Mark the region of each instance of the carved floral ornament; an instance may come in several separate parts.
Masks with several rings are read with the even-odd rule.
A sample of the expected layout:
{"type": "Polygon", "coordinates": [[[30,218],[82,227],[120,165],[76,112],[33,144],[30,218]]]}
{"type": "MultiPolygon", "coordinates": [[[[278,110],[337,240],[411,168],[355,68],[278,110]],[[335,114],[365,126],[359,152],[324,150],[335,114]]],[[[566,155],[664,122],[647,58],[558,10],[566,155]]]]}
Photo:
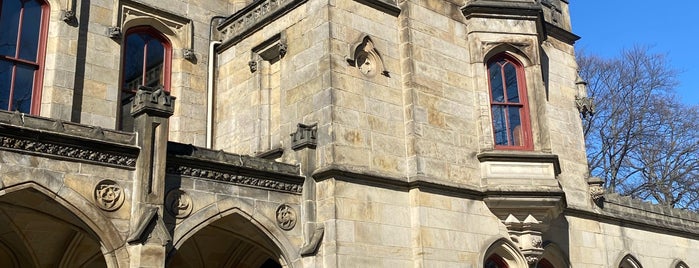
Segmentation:
{"type": "Polygon", "coordinates": [[[179,219],[188,217],[191,213],[193,209],[193,203],[191,197],[184,191],[178,189],[174,189],[169,192],[166,196],[165,203],[167,211],[172,215],[179,219]]]}
{"type": "Polygon", "coordinates": [[[294,209],[290,206],[286,204],[282,204],[277,208],[276,213],[276,218],[278,226],[282,229],[287,231],[291,230],[295,227],[297,220],[297,214],[294,209]]]}
{"type": "Polygon", "coordinates": [[[361,74],[367,77],[374,77],[379,74],[389,77],[389,72],[385,69],[383,59],[382,59],[373,42],[369,36],[365,36],[362,41],[355,45],[353,50],[351,50],[351,55],[347,59],[348,64],[357,68],[361,74]]]}
{"type": "Polygon", "coordinates": [[[94,191],[94,199],[97,206],[103,210],[108,211],[115,211],[119,209],[123,204],[125,197],[124,191],[115,181],[109,180],[103,180],[96,184],[94,191]]]}

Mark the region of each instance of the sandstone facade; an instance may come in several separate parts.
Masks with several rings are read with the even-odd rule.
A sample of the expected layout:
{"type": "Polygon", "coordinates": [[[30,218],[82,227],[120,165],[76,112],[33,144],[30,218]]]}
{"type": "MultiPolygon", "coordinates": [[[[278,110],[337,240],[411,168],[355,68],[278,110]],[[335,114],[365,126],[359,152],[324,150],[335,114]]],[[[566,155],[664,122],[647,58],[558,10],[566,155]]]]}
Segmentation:
{"type": "Polygon", "coordinates": [[[208,1],[118,0],[83,1],[46,0],[44,12],[49,12],[43,44],[43,82],[38,99],[40,107],[29,114],[0,111],[0,267],[570,267],[699,267],[699,214],[661,207],[605,193],[588,174],[580,115],[576,100],[587,96],[578,78],[573,43],[579,38],[573,34],[567,0],[223,0],[208,1]],[[136,33],[161,38],[164,56],[158,67],[142,63],[144,80],[149,68],[161,68],[160,85],[141,85],[126,102],[127,37],[136,33]],[[512,82],[521,99],[502,101],[523,116],[507,123],[506,145],[499,140],[493,63],[515,66],[517,75],[503,67],[506,95],[512,82]],[[126,118],[135,128],[123,129],[126,118]]]}

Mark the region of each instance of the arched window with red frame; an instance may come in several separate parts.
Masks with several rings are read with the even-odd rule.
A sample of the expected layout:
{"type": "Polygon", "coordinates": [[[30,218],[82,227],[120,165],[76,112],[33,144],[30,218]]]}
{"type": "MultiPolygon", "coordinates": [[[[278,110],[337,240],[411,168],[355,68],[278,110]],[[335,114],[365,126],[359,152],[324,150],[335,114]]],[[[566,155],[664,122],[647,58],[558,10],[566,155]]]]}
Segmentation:
{"type": "Polygon", "coordinates": [[[1,0],[0,5],[0,110],[17,111],[24,113],[38,114],[41,103],[41,91],[43,80],[44,59],[49,11],[49,6],[44,0],[1,0]]]}
{"type": "Polygon", "coordinates": [[[130,28],[126,33],[124,39],[124,50],[122,59],[121,78],[120,110],[118,126],[118,130],[133,131],[133,119],[130,114],[132,102],[136,92],[140,86],[154,87],[163,86],[167,92],[170,88],[171,58],[171,44],[165,36],[151,27],[146,26],[130,28]]]}
{"type": "Polygon", "coordinates": [[[488,259],[487,258],[484,264],[484,268],[508,268],[507,264],[502,257],[496,254],[492,254],[488,259]]]}
{"type": "Polygon", "coordinates": [[[493,57],[487,62],[490,99],[495,148],[500,149],[527,150],[532,150],[533,146],[529,116],[525,77],[523,65],[517,60],[508,54],[503,53],[493,57]]]}

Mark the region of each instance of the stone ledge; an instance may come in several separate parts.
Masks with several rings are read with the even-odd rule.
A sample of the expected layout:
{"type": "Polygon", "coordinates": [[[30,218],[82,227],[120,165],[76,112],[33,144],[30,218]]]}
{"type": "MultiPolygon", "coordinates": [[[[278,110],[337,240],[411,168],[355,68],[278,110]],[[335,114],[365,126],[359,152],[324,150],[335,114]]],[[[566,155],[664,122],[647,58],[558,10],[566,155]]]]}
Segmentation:
{"type": "Polygon", "coordinates": [[[542,6],[538,3],[534,1],[506,1],[484,0],[475,0],[466,4],[461,10],[463,14],[466,18],[477,15],[484,15],[488,16],[499,15],[504,15],[522,17],[538,17],[542,11],[542,6]]]}
{"type": "Polygon", "coordinates": [[[400,14],[401,10],[397,5],[395,0],[353,0],[360,3],[371,7],[388,14],[392,16],[396,17],[400,14]]]}
{"type": "Polygon", "coordinates": [[[4,125],[8,125],[21,128],[31,129],[42,132],[52,132],[57,134],[68,135],[76,137],[84,138],[106,142],[128,145],[135,145],[135,133],[124,132],[106,129],[95,126],[84,125],[55,119],[30,115],[17,112],[11,112],[0,110],[0,124],[4,125]]]}
{"type": "Polygon", "coordinates": [[[535,163],[548,163],[552,164],[554,169],[555,175],[559,175],[561,172],[560,164],[557,155],[553,154],[548,154],[535,152],[519,151],[493,151],[480,153],[476,156],[481,163],[486,162],[494,161],[499,162],[512,162],[535,163]]]}
{"type": "Polygon", "coordinates": [[[135,145],[135,134],[110,130],[52,119],[27,115],[25,114],[0,111],[0,149],[73,161],[87,162],[95,164],[134,169],[139,150],[135,145]]]}
{"type": "Polygon", "coordinates": [[[258,0],[230,16],[222,21],[217,28],[219,32],[219,38],[223,41],[219,48],[222,50],[231,46],[258,31],[268,24],[306,2],[308,0],[258,0]]]}
{"type": "Polygon", "coordinates": [[[301,194],[305,178],[300,175],[300,167],[293,165],[276,162],[271,160],[212,150],[174,142],[168,142],[168,151],[167,170],[168,174],[180,175],[258,188],[288,193],[301,194]]]}

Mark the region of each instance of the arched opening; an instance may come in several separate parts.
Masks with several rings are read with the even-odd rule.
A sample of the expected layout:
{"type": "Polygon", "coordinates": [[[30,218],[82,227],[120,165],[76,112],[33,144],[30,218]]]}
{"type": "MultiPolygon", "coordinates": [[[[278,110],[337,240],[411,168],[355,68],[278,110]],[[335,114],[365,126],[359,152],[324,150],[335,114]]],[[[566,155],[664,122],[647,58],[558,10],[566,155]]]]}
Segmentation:
{"type": "Polygon", "coordinates": [[[523,256],[516,246],[512,242],[505,238],[501,238],[491,244],[490,245],[483,256],[483,267],[490,268],[501,268],[524,267],[529,267],[523,256]]]}
{"type": "Polygon", "coordinates": [[[619,264],[618,268],[642,268],[642,266],[638,260],[636,258],[629,254],[625,255],[627,256],[624,256],[619,264]]]}
{"type": "Polygon", "coordinates": [[[487,268],[508,268],[507,264],[503,258],[497,254],[493,254],[485,260],[484,267],[487,268]]]}
{"type": "Polygon", "coordinates": [[[187,239],[171,256],[168,267],[221,267],[244,268],[278,268],[285,267],[285,261],[279,247],[263,232],[245,216],[235,213],[224,217],[206,226],[187,239]]]}
{"type": "Polygon", "coordinates": [[[101,250],[101,245],[97,236],[90,228],[75,215],[56,201],[35,189],[28,188],[0,196],[0,267],[107,267],[106,261],[101,250]]]}

